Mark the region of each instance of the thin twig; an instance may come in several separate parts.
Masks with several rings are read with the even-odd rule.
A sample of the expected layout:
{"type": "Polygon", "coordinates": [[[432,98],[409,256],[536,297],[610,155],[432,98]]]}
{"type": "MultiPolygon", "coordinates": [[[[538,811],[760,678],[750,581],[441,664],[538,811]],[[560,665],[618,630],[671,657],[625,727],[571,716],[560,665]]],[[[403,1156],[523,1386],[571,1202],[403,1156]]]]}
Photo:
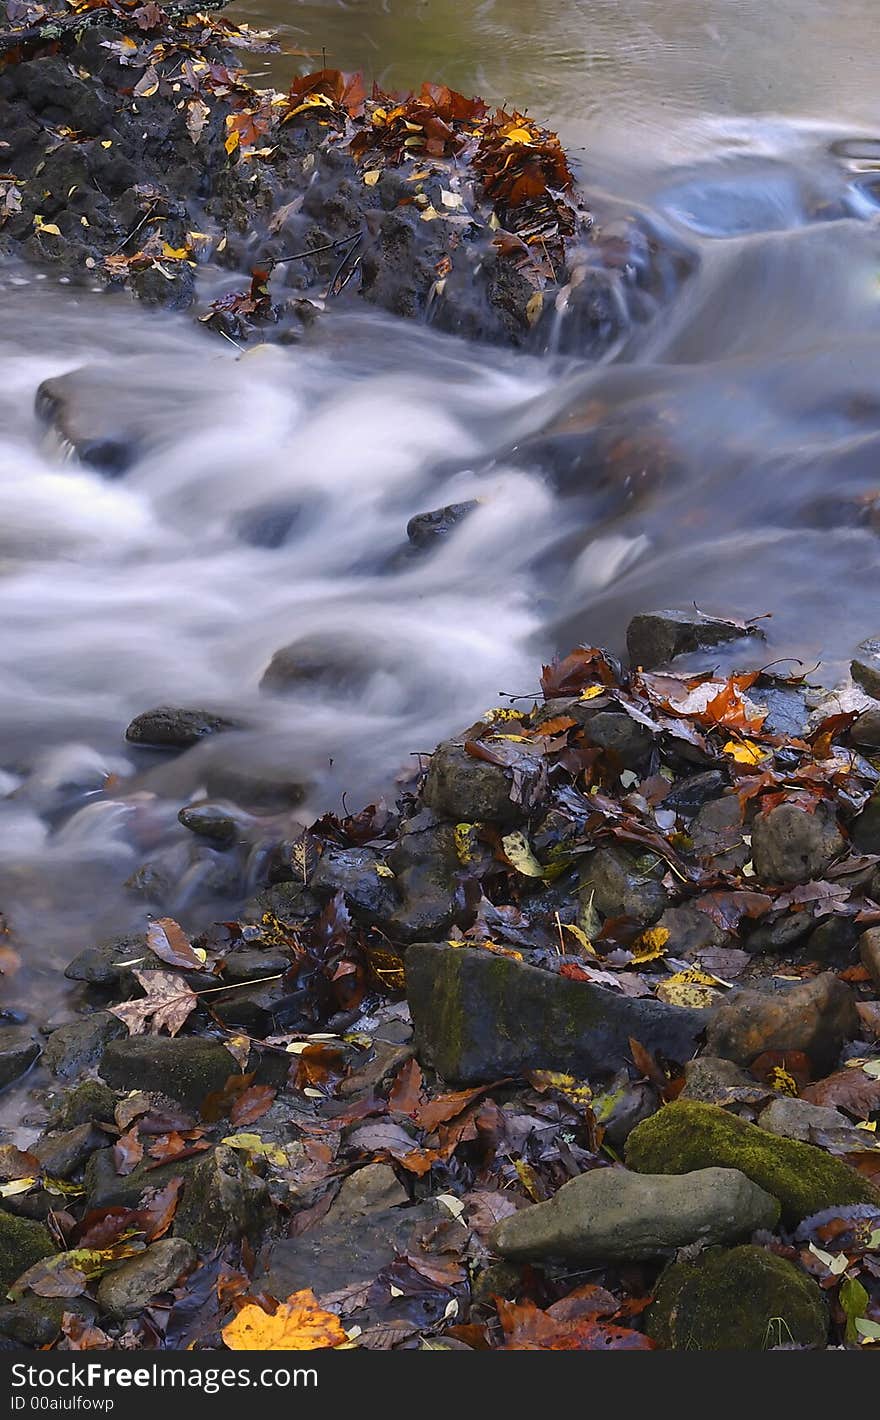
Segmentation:
{"type": "Polygon", "coordinates": [[[267,259],[272,260],[273,266],[302,259],[329,251],[336,251],[343,245],[354,242],[361,236],[360,232],[355,232],[345,237],[323,245],[280,257],[267,259]]]}

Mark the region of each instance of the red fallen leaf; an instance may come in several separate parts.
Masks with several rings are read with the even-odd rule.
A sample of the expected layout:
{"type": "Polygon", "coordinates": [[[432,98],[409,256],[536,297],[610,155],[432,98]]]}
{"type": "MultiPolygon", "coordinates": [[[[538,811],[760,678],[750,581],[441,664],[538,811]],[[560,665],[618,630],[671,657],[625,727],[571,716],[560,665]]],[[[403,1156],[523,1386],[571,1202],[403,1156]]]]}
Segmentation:
{"type": "Polygon", "coordinates": [[[473,1350],[491,1350],[491,1342],[486,1324],[472,1323],[464,1323],[449,1327],[442,1334],[462,1342],[473,1350]]]}
{"type": "Polygon", "coordinates": [[[497,1297],[495,1301],[505,1338],[503,1349],[530,1350],[572,1350],[655,1349],[652,1341],[641,1333],[627,1329],[594,1322],[587,1318],[574,1321],[557,1320],[530,1301],[515,1305],[497,1297]]]}
{"type": "Polygon", "coordinates": [[[198,1137],[194,1139],[187,1139],[175,1131],[167,1134],[158,1136],[148,1150],[149,1156],[158,1164],[169,1162],[175,1159],[184,1159],[205,1151],[211,1147],[208,1141],[198,1137]]]}
{"type": "Polygon", "coordinates": [[[337,1082],[342,1076],[345,1052],[337,1046],[327,1043],[308,1044],[303,1051],[297,1055],[291,1068],[292,1082],[296,1089],[326,1085],[337,1082]]]}
{"type": "Polygon", "coordinates": [[[170,965],[181,968],[190,968],[200,971],[205,970],[205,964],[197,955],[184,931],[172,918],[160,918],[151,923],[146,934],[148,947],[159,958],[170,965]]]}
{"type": "Polygon", "coordinates": [[[117,1174],[124,1176],[128,1175],[142,1161],[144,1153],[144,1147],[138,1136],[136,1124],[131,1130],[120,1136],[113,1148],[113,1161],[117,1174]]]}
{"type": "Polygon", "coordinates": [[[255,1079],[255,1071],[249,1073],[229,1076],[221,1090],[209,1094],[203,1102],[200,1111],[202,1119],[209,1123],[216,1123],[221,1119],[227,1117],[236,1100],[251,1087],[255,1079]]]}
{"type": "Polygon", "coordinates": [[[837,973],[841,980],[851,984],[858,984],[866,982],[871,979],[870,974],[866,968],[862,965],[858,964],[843,970],[837,973]]]}
{"type": "Polygon", "coordinates": [[[266,1113],[275,1099],[277,1091],[271,1087],[263,1085],[256,1085],[241,1093],[233,1104],[230,1114],[230,1121],[237,1126],[253,1123],[266,1113]]]}
{"type": "Polygon", "coordinates": [[[801,1097],[813,1104],[837,1107],[860,1119],[867,1119],[872,1113],[880,1108],[880,1080],[868,1075],[859,1068],[845,1068],[803,1089],[801,1097]]]}
{"type": "Polygon", "coordinates": [[[834,713],[823,720],[808,738],[815,760],[825,760],[831,757],[832,751],[832,740],[851,727],[859,717],[859,711],[834,713]]]}
{"type": "Polygon", "coordinates": [[[550,664],[542,666],[541,687],[546,700],[567,697],[579,694],[581,690],[598,683],[609,687],[617,684],[617,679],[604,653],[598,648],[580,647],[561,659],[557,658],[550,664]]]}
{"type": "Polygon", "coordinates": [[[605,1289],[595,1284],[585,1284],[547,1308],[547,1314],[557,1321],[568,1322],[601,1317],[608,1317],[619,1314],[620,1305],[615,1297],[605,1289]]]}
{"type": "Polygon", "coordinates": [[[559,975],[568,979],[586,982],[592,981],[589,973],[577,963],[572,961],[567,961],[560,964],[559,969],[559,975]]]}
{"type": "Polygon", "coordinates": [[[666,1075],[652,1054],[635,1039],[631,1036],[628,1042],[634,1065],[639,1072],[662,1092],[668,1083],[666,1075]]]}
{"type": "Polygon", "coordinates": [[[497,1081],[492,1084],[480,1086],[472,1089],[439,1096],[424,1102],[411,1112],[411,1116],[417,1125],[430,1134],[440,1125],[452,1119],[463,1112],[471,1103],[498,1086],[501,1082],[497,1081]]]}
{"type": "Polygon", "coordinates": [[[388,1110],[393,1113],[410,1114],[420,1105],[423,1082],[423,1074],[416,1059],[412,1058],[405,1062],[396,1076],[388,1096],[388,1110]]]}
{"type": "Polygon", "coordinates": [[[761,917],[773,907],[773,899],[764,893],[744,891],[718,891],[705,893],[693,901],[692,906],[707,915],[724,931],[735,932],[743,918],[755,919],[761,917]]]}
{"type": "Polygon", "coordinates": [[[137,1211],[120,1205],[110,1207],[90,1210],[76,1227],[71,1236],[71,1243],[73,1247],[100,1251],[115,1245],[125,1233],[140,1231],[137,1211]]]}
{"type": "MultiPolygon", "coordinates": [[[[295,79],[288,93],[288,99],[291,110],[297,107],[310,95],[322,95],[329,98],[352,118],[359,117],[363,112],[366,94],[362,73],[345,73],[337,69],[326,68],[295,79]]],[[[324,116],[331,111],[325,109],[324,116]]],[[[321,114],[321,109],[314,111],[321,114]]]]}
{"type": "Polygon", "coordinates": [[[788,1051],[772,1050],[763,1053],[753,1061],[749,1069],[754,1078],[764,1084],[772,1084],[777,1071],[783,1071],[792,1078],[800,1094],[809,1085],[812,1078],[812,1065],[807,1055],[800,1051],[788,1051]]]}
{"type": "Polygon", "coordinates": [[[166,1233],[170,1227],[176,1211],[180,1192],[184,1182],[183,1178],[175,1176],[161,1189],[148,1191],[142,1199],[140,1208],[135,1211],[149,1242],[155,1241],[166,1233]]]}

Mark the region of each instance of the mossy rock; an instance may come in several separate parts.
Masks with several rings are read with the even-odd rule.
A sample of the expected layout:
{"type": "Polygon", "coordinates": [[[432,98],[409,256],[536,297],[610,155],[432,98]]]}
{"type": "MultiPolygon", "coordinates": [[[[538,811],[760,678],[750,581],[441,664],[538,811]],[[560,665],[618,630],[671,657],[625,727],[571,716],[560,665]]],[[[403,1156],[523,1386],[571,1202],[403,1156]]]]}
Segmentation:
{"type": "Polygon", "coordinates": [[[776,1136],[712,1104],[678,1099],[638,1125],[628,1138],[625,1163],[639,1173],[682,1174],[714,1166],[736,1168],[780,1201],[783,1222],[792,1226],[814,1213],[836,1204],[880,1203],[880,1191],[838,1159],[809,1144],[776,1136]]]}
{"type": "Polygon", "coordinates": [[[824,1347],[828,1333],[828,1311],[819,1286],[790,1262],[761,1247],[746,1245],[727,1251],[712,1249],[693,1262],[674,1263],[663,1272],[653,1302],[646,1314],[646,1333],[666,1349],[718,1351],[760,1351],[783,1345],[824,1347]]]}
{"type": "Polygon", "coordinates": [[[4,1211],[0,1211],[0,1293],[5,1294],[10,1285],[29,1268],[46,1256],[56,1251],[49,1232],[38,1222],[25,1218],[16,1217],[4,1211]]]}
{"type": "Polygon", "coordinates": [[[116,1101],[116,1093],[100,1081],[85,1079],[74,1086],[63,1090],[49,1090],[49,1101],[51,1108],[48,1124],[52,1129],[65,1129],[88,1123],[113,1120],[116,1101]]]}

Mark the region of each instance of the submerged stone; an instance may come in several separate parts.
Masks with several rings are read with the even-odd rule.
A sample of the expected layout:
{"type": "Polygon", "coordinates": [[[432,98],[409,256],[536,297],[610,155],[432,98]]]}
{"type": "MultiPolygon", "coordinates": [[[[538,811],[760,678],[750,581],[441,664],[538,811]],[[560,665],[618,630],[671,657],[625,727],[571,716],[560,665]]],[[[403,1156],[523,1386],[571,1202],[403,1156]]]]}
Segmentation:
{"type": "Polygon", "coordinates": [[[201,709],[182,709],[165,705],[141,713],[131,721],[125,732],[125,738],[131,743],[148,745],[152,747],[187,748],[207,737],[241,727],[234,722],[201,709]]]}

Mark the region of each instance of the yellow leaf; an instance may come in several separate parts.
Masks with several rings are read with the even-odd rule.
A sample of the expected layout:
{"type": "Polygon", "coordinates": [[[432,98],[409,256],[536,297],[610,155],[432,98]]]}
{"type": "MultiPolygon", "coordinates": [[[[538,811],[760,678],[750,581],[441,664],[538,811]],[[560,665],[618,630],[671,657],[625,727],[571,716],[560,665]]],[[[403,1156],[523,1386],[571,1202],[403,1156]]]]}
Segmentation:
{"type": "Polygon", "coordinates": [[[540,1093],[552,1088],[563,1094],[572,1103],[579,1106],[590,1106],[593,1096],[589,1084],[571,1075],[549,1070],[535,1070],[528,1073],[529,1082],[540,1093]]]}
{"type": "Polygon", "coordinates": [[[768,1082],[775,1091],[791,1097],[796,1097],[798,1093],[798,1086],[793,1076],[781,1066],[776,1066],[771,1069],[768,1082]]]}
{"type": "Polygon", "coordinates": [[[476,855],[476,825],[469,823],[463,822],[455,825],[454,832],[454,844],[458,860],[462,866],[468,866],[474,859],[476,855]]]}
{"type": "Polygon", "coordinates": [[[715,979],[696,969],[689,969],[664,978],[657,989],[657,998],[669,1004],[692,1008],[701,1008],[711,1006],[718,998],[720,993],[715,988],[715,979]]]}
{"type": "Polygon", "coordinates": [[[224,144],[226,153],[230,155],[240,146],[240,135],[237,129],[231,127],[224,144]]]}
{"type": "Polygon", "coordinates": [[[429,205],[421,211],[420,216],[422,221],[432,221],[437,219],[440,215],[433,205],[429,205]]]}
{"type": "Polygon", "coordinates": [[[634,962],[640,964],[655,960],[663,956],[670,936],[669,928],[659,927],[654,927],[643,932],[633,943],[633,952],[634,962]]]}
{"type": "Polygon", "coordinates": [[[532,135],[530,131],[523,127],[516,127],[506,135],[505,141],[512,144],[519,144],[530,145],[532,141],[532,135]]]}
{"type": "Polygon", "coordinates": [[[606,687],[600,684],[598,684],[586,688],[582,690],[579,697],[581,700],[588,701],[602,695],[605,691],[606,687]]]}
{"type": "Polygon", "coordinates": [[[277,1145],[266,1143],[256,1133],[240,1133],[223,1138],[221,1142],[227,1146],[251,1154],[263,1156],[271,1163],[281,1166],[288,1164],[288,1157],[285,1151],[277,1145]]]}
{"type": "Polygon", "coordinates": [[[394,878],[395,875],[392,869],[386,864],[379,862],[376,865],[376,871],[378,876],[385,878],[394,878]]]}
{"type": "Polygon", "coordinates": [[[723,752],[727,754],[737,762],[752,765],[760,763],[767,757],[766,751],[761,746],[748,739],[739,742],[730,740],[723,747],[723,752]]]}
{"type": "MultiPolygon", "coordinates": [[[[189,248],[186,247],[174,248],[166,241],[162,247],[162,254],[166,259],[177,260],[185,260],[189,255],[189,248]]],[[[203,959],[206,959],[206,952],[203,959]]]]}
{"type": "Polygon", "coordinates": [[[571,933],[575,938],[583,950],[593,957],[599,956],[586,933],[578,925],[565,923],[563,929],[571,933]]]}
{"type": "Polygon", "coordinates": [[[543,310],[543,292],[537,291],[529,300],[526,307],[526,315],[529,325],[534,326],[540,318],[543,310]]]}
{"type": "Polygon", "coordinates": [[[232,1350],[310,1350],[336,1347],[348,1343],[349,1339],[337,1316],[321,1308],[313,1292],[308,1288],[293,1294],[271,1315],[256,1304],[246,1304],[222,1330],[224,1343],[232,1350]]]}
{"type": "Polygon", "coordinates": [[[369,187],[375,186],[379,181],[381,174],[381,170],[377,169],[365,172],[363,182],[369,187]]]}
{"type": "Polygon", "coordinates": [[[533,1167],[521,1158],[514,1161],[516,1171],[525,1190],[535,1203],[543,1201],[536,1173],[533,1167]]]}
{"type": "Polygon", "coordinates": [[[502,848],[508,860],[515,869],[524,876],[533,877],[542,877],[545,870],[536,858],[525,836],[519,830],[502,837],[502,848]]]}
{"type": "Polygon", "coordinates": [[[0,1185],[0,1198],[5,1198],[29,1192],[35,1186],[38,1181],[36,1177],[26,1177],[13,1180],[4,1184],[0,1185]]]}
{"type": "Polygon", "coordinates": [[[103,140],[101,143],[102,148],[107,149],[112,146],[112,140],[103,140]]]}
{"type": "Polygon", "coordinates": [[[52,223],[46,223],[41,215],[35,214],[33,221],[35,230],[48,234],[61,237],[62,233],[56,224],[52,223]]]}

